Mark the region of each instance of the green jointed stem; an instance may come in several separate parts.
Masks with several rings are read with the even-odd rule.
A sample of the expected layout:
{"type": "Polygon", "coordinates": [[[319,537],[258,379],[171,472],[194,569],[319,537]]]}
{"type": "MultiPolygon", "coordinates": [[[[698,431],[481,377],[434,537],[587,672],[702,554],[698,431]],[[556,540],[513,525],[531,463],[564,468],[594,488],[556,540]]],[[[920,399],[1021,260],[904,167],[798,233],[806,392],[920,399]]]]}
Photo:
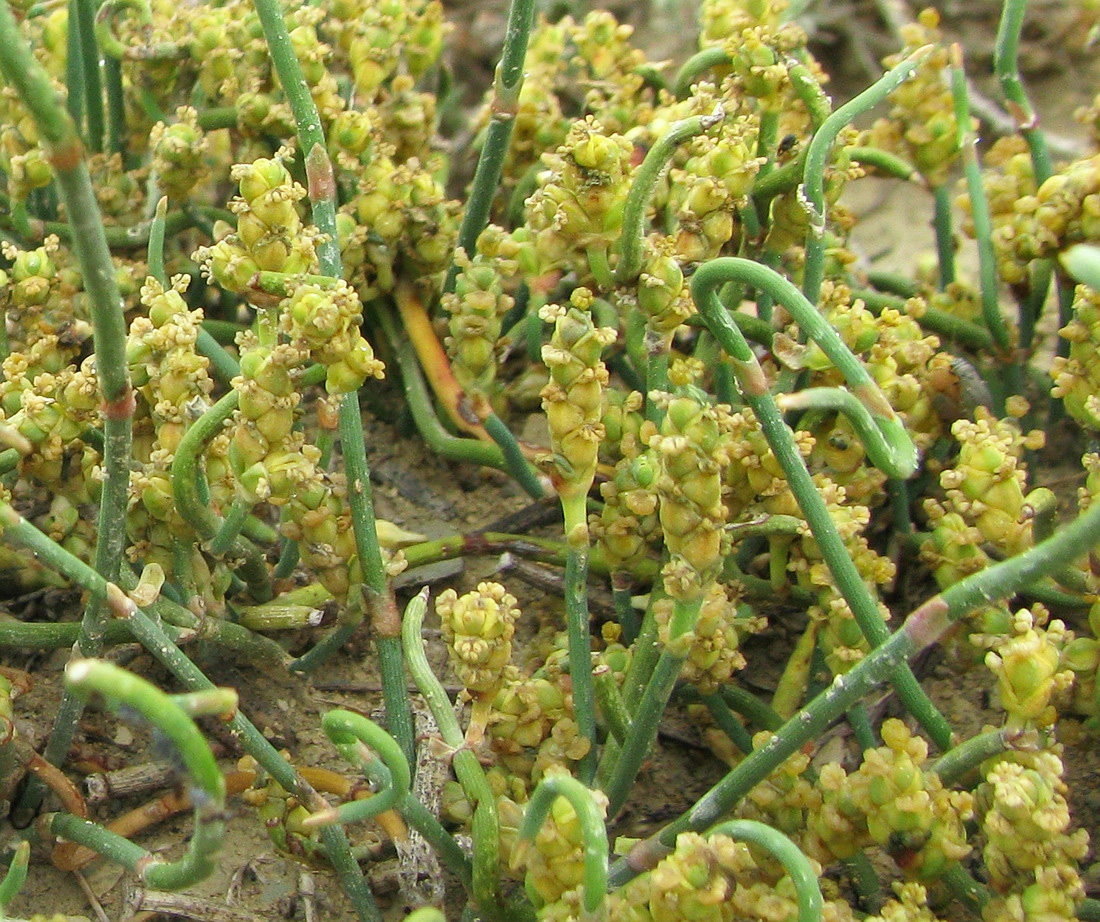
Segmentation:
{"type": "Polygon", "coordinates": [[[591,784],[595,776],[597,752],[597,733],[590,633],[590,620],[588,606],[588,546],[574,548],[571,544],[566,560],[564,592],[569,655],[569,670],[572,683],[574,718],[580,735],[589,741],[589,748],[578,764],[578,776],[583,783],[591,784]]]}
{"type": "Polygon", "coordinates": [[[994,70],[1008,104],[1009,111],[1029,147],[1036,183],[1040,186],[1053,172],[1045,137],[1038,127],[1038,118],[1031,105],[1020,76],[1018,64],[1018,51],[1020,37],[1028,0],[1005,0],[996,38],[994,53],[994,70]]]}
{"type": "Polygon", "coordinates": [[[177,861],[164,861],[146,853],[130,869],[136,871],[144,884],[156,889],[171,890],[182,889],[207,877],[216,866],[216,856],[221,847],[225,825],[225,780],[207,744],[194,722],[174,700],[146,680],[106,662],[84,659],[71,661],[65,670],[66,684],[78,695],[85,699],[94,694],[102,696],[112,710],[124,706],[136,711],[163,733],[174,746],[188,773],[195,823],[187,853],[177,861]]]}
{"type": "Polygon", "coordinates": [[[614,282],[619,285],[627,284],[637,277],[642,267],[645,236],[644,225],[647,208],[659,181],[669,164],[677,148],[685,141],[709,130],[725,118],[725,113],[720,104],[711,115],[689,117],[673,123],[648,151],[632,182],[623,211],[622,230],[615,248],[619,251],[619,261],[615,271],[614,282]]]}
{"type": "Polygon", "coordinates": [[[832,147],[841,131],[857,117],[882,101],[885,97],[910,76],[931,49],[925,45],[904,59],[870,87],[831,114],[814,135],[807,150],[802,190],[803,202],[809,213],[809,228],[806,236],[803,293],[811,303],[816,304],[824,274],[826,205],[825,194],[825,174],[832,147]]]}
{"type": "MultiPolygon", "coordinates": [[[[777,302],[783,304],[840,369],[879,423],[886,421],[896,425],[882,434],[888,439],[908,437],[891,408],[859,362],[839,339],[839,335],[815,312],[808,311],[809,303],[790,282],[763,266],[739,258],[720,258],[709,262],[696,271],[692,281],[693,297],[711,332],[734,361],[745,399],[756,416],[768,443],[784,471],[838,589],[848,603],[860,629],[872,646],[880,645],[889,635],[876,601],[846,549],[824,501],[813,482],[790,431],[768,391],[764,373],[750,347],[719,301],[717,293],[726,281],[747,281],[754,287],[771,291],[777,302]],[[834,349],[838,342],[843,351],[834,349]]],[[[951,729],[917,682],[911,671],[904,664],[892,679],[903,703],[924,727],[938,747],[946,751],[951,742],[951,729]]]]}
{"type": "Polygon", "coordinates": [[[702,597],[692,600],[675,600],[668,641],[660,655],[638,703],[632,714],[633,721],[628,735],[617,753],[612,767],[606,784],[601,785],[609,800],[609,814],[614,816],[624,805],[643,762],[649,757],[663,716],[686,657],[687,649],[682,641],[694,628],[698,620],[702,597]]]}
{"type": "Polygon", "coordinates": [[[908,660],[938,640],[951,625],[976,608],[1010,597],[1022,588],[1078,558],[1100,542],[1100,506],[1098,502],[1053,537],[1021,554],[968,577],[921,605],[885,643],[875,648],[846,675],[836,677],[829,687],[783,725],[765,745],[753,751],[680,818],[634,848],[627,858],[615,863],[611,872],[611,884],[616,887],[651,867],[674,847],[676,836],[685,831],[704,829],[734,808],[741,798],[805,743],[813,739],[874,687],[889,679],[908,660]]]}
{"type": "Polygon", "coordinates": [[[103,150],[104,123],[103,96],[100,74],[100,57],[94,34],[95,6],[94,0],[75,0],[76,20],[70,22],[70,28],[74,28],[78,31],[81,48],[82,84],[84,95],[84,106],[87,122],[86,140],[92,151],[99,152],[103,150]]]}
{"type": "Polygon", "coordinates": [[[976,768],[983,762],[1012,748],[1013,740],[1021,735],[1014,731],[1002,728],[983,732],[958,745],[935,761],[927,770],[939,776],[945,787],[953,785],[971,770],[976,768]]]}
{"type": "Polygon", "coordinates": [[[150,226],[148,246],[148,274],[167,288],[168,282],[164,261],[164,248],[168,201],[167,196],[162,196],[156,206],[153,220],[150,226]]]}
{"type": "MultiPolygon", "coordinates": [[[[83,66],[79,30],[75,28],[68,28],[66,39],[66,68],[65,79],[67,108],[74,125],[81,126],[84,120],[83,66]]],[[[77,20],[77,0],[68,0],[68,22],[74,24],[77,20]]]]}
{"type": "Polygon", "coordinates": [[[121,66],[118,61],[108,58],[103,61],[103,73],[106,92],[107,112],[107,152],[125,155],[126,145],[125,102],[121,66]]]}
{"type": "MultiPolygon", "coordinates": [[[[993,339],[989,331],[982,326],[950,314],[936,308],[928,307],[917,319],[918,324],[924,329],[978,352],[993,350],[993,339]]],[[[852,288],[853,295],[863,301],[870,310],[877,315],[884,309],[889,308],[896,310],[903,314],[907,314],[907,298],[871,289],[852,288]]]]}
{"type": "MultiPolygon", "coordinates": [[[[400,638],[400,624],[393,595],[386,575],[377,536],[372,493],[357,392],[343,396],[338,410],[340,435],[356,549],[363,580],[366,605],[376,635],[388,727],[411,761],[414,753],[414,733],[411,706],[406,692],[400,638]]],[[[336,222],[336,183],[323,132],[320,115],[303,76],[278,0],[254,0],[272,60],[294,116],[300,146],[303,153],[313,222],[324,236],[317,246],[320,274],[337,279],[343,277],[336,222]]],[[[337,649],[336,641],[351,635],[353,618],[330,637],[322,653],[337,649]]],[[[325,658],[319,654],[310,665],[315,666],[325,658]]]]}
{"type": "Polygon", "coordinates": [[[952,216],[952,201],[953,191],[949,182],[933,187],[934,205],[934,218],[933,222],[935,234],[939,275],[938,288],[942,291],[956,280],[955,261],[955,243],[952,216]]]}
{"type": "MultiPolygon", "coordinates": [[[[537,0],[511,0],[501,59],[496,69],[490,119],[456,241],[456,250],[461,247],[471,257],[475,252],[477,239],[488,222],[492,202],[497,190],[503,164],[511,138],[524,78],[524,65],[537,0]]],[[[458,265],[452,261],[445,280],[444,293],[453,292],[459,269],[458,265]]]]}
{"type": "Polygon", "coordinates": [[[493,411],[482,422],[484,428],[500,448],[508,472],[532,499],[541,499],[545,494],[536,471],[523,455],[522,450],[515,436],[499,416],[493,411]]]}
{"type": "MultiPolygon", "coordinates": [[[[992,222],[989,205],[982,180],[976,149],[976,140],[970,136],[969,126],[970,122],[969,104],[960,48],[956,44],[951,51],[951,82],[959,136],[958,145],[961,151],[975,237],[978,249],[981,303],[983,318],[993,337],[996,346],[1003,354],[1008,353],[1012,345],[1010,334],[999,306],[999,285],[995,253],[992,238],[992,222]]],[[[1013,393],[1020,393],[1020,389],[1013,387],[1013,393]]],[[[1007,371],[1012,374],[1012,365],[1007,371]]]]}
{"type": "Polygon", "coordinates": [[[590,790],[573,777],[563,774],[546,774],[533,791],[518,832],[519,843],[532,843],[558,797],[564,797],[573,808],[581,828],[584,870],[582,904],[586,919],[605,918],[609,851],[606,828],[603,816],[590,790]]]}
{"type": "Polygon", "coordinates": [[[816,871],[798,846],[782,833],[758,821],[741,819],[728,821],[715,826],[706,833],[708,838],[715,835],[724,835],[736,840],[748,842],[766,851],[782,865],[795,888],[798,907],[797,922],[818,922],[822,917],[823,899],[816,871]]]}

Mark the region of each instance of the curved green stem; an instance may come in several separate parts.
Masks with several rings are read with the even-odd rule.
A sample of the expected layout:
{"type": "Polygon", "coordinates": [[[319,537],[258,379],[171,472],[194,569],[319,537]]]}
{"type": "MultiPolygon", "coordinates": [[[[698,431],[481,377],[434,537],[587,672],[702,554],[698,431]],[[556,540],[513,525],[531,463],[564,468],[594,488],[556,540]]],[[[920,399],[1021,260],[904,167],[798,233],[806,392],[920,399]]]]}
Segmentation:
{"type": "Polygon", "coordinates": [[[823,909],[823,898],[816,873],[808,858],[787,836],[761,822],[741,819],[724,822],[708,830],[706,836],[722,835],[752,844],[766,851],[782,865],[794,886],[798,905],[798,922],[819,922],[823,909]]]}
{"type": "MultiPolygon", "coordinates": [[[[202,541],[211,541],[223,527],[223,521],[202,498],[200,491],[201,467],[201,455],[206,446],[222,429],[223,424],[237,408],[240,393],[234,390],[223,396],[187,429],[178,446],[171,467],[171,482],[176,508],[202,541]]],[[[266,601],[273,596],[266,564],[260,551],[246,539],[238,535],[229,546],[229,555],[243,560],[239,571],[258,602],[266,601]]]]}
{"type": "Polygon", "coordinates": [[[384,786],[371,797],[346,803],[323,814],[316,814],[305,822],[310,826],[326,825],[331,822],[349,823],[369,819],[391,808],[400,807],[409,794],[412,780],[409,764],[400,746],[393,737],[372,721],[363,716],[346,710],[338,709],[326,713],[322,719],[322,729],[348,762],[359,767],[370,777],[380,765],[384,768],[384,786]]]}
{"type": "Polygon", "coordinates": [[[866,450],[868,459],[889,477],[906,480],[916,472],[919,460],[916,448],[900,420],[874,420],[866,407],[851,392],[839,388],[819,387],[777,396],[776,401],[781,411],[816,409],[839,411],[850,421],[866,450]]]}
{"type": "Polygon", "coordinates": [[[634,177],[624,206],[621,233],[615,248],[619,253],[619,261],[614,274],[614,284],[623,285],[634,280],[641,270],[645,236],[644,225],[647,207],[659,181],[669,164],[677,148],[685,141],[709,130],[723,121],[725,113],[720,104],[711,115],[689,117],[673,123],[651,147],[634,177]]]}
{"type": "Polygon", "coordinates": [[[874,147],[856,146],[847,148],[845,152],[852,162],[877,170],[887,176],[905,181],[920,181],[921,177],[915,167],[895,154],[874,147]]]}
{"type": "MultiPolygon", "coordinates": [[[[742,363],[753,356],[739,331],[731,322],[718,297],[721,286],[730,281],[739,282],[769,293],[775,301],[785,306],[808,337],[816,343],[844,376],[853,396],[865,409],[882,438],[891,448],[889,453],[899,469],[917,465],[916,450],[900,419],[858,358],[851,352],[838,333],[818,312],[811,301],[788,280],[766,266],[736,256],[713,259],[698,269],[692,279],[693,299],[711,330],[729,354],[742,363]],[[737,330],[734,338],[728,332],[720,336],[715,329],[715,323],[729,330],[737,330]],[[743,344],[736,355],[730,350],[735,338],[743,344]]],[[[738,372],[743,375],[746,371],[743,365],[738,372]]]]}
{"type": "MultiPolygon", "coordinates": [[[[191,784],[190,795],[194,808],[195,825],[186,855],[176,861],[164,861],[143,851],[140,859],[126,865],[138,873],[143,883],[155,889],[174,890],[184,888],[205,878],[214,870],[225,827],[225,780],[205,740],[192,719],[173,699],[142,678],[106,662],[83,659],[70,662],[65,671],[66,685],[85,700],[93,693],[102,696],[112,710],[122,705],[136,711],[157,728],[174,745],[186,768],[191,784]]],[[[86,826],[79,831],[68,822],[76,817],[56,816],[51,825],[52,832],[71,838],[74,831],[79,837],[74,840],[98,850],[96,841],[83,841],[86,826]]],[[[104,829],[98,829],[102,836],[114,835],[104,829]]],[[[230,691],[235,708],[236,695],[230,691]]]]}
{"type": "Polygon", "coordinates": [[[810,67],[798,59],[790,57],[786,62],[788,76],[792,89],[799,100],[805,105],[810,118],[812,128],[817,131],[828,118],[832,110],[830,97],[825,92],[810,67]]]}
{"type": "Polygon", "coordinates": [[[723,47],[719,45],[701,50],[689,58],[681,67],[673,81],[673,91],[678,99],[684,99],[690,94],[693,83],[707,70],[713,67],[730,64],[730,57],[723,47]]]}
{"type": "Polygon", "coordinates": [[[930,51],[930,46],[923,46],[909,55],[866,90],[831,114],[814,135],[807,150],[803,181],[803,201],[809,212],[809,227],[806,238],[803,292],[809,302],[816,304],[824,274],[826,207],[825,194],[825,174],[830,153],[839,133],[857,117],[882,101],[887,95],[908,78],[930,51]]]}
{"type": "Polygon", "coordinates": [[[542,827],[554,802],[560,797],[565,798],[573,808],[580,825],[583,847],[583,864],[584,868],[582,906],[584,913],[582,919],[596,922],[606,918],[606,903],[609,851],[605,821],[591,791],[576,779],[564,774],[546,774],[535,788],[528,803],[518,833],[519,842],[529,845],[542,827]]]}
{"type": "MultiPolygon", "coordinates": [[[[723,258],[710,261],[698,270],[692,280],[693,297],[710,330],[731,357],[746,401],[760,422],[765,438],[783,469],[837,587],[847,601],[864,636],[872,646],[883,643],[889,635],[873,595],[853,561],[807,469],[805,462],[767,387],[766,377],[754,354],[716,296],[725,281],[750,279],[754,287],[769,290],[797,319],[843,372],[878,424],[887,421],[892,427],[883,434],[888,439],[901,428],[900,421],[858,360],[844,346],[835,330],[824,321],[790,282],[765,267],[738,258],[723,258]]],[[[941,749],[946,750],[951,743],[951,729],[906,665],[892,679],[902,700],[941,749]]]]}

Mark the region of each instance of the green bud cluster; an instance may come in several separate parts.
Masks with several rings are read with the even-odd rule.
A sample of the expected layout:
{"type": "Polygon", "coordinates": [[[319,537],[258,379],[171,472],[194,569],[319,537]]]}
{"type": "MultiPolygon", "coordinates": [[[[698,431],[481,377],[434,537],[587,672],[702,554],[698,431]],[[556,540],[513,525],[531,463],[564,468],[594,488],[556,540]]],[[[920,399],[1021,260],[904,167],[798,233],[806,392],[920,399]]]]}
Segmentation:
{"type": "Polygon", "coordinates": [[[725,118],[717,134],[698,135],[691,142],[688,157],[681,167],[675,167],[669,172],[671,191],[669,205],[676,217],[677,228],[673,236],[673,249],[681,265],[694,264],[717,256],[732,240],[740,221],[735,222],[736,210],[744,204],[763,160],[754,156],[757,137],[757,122],[750,117],[725,118]]]}
{"type": "Polygon", "coordinates": [[[449,313],[448,326],[450,335],[444,340],[456,379],[467,394],[489,395],[493,393],[497,369],[497,347],[503,316],[514,306],[514,298],[505,292],[504,279],[516,273],[522,244],[495,225],[491,225],[478,237],[477,252],[471,259],[462,251],[456,255],[456,263],[460,268],[453,292],[443,295],[442,306],[449,313]]]}
{"type": "Polygon", "coordinates": [[[233,379],[232,384],[239,394],[239,408],[235,414],[228,457],[243,494],[251,502],[268,501],[277,505],[285,504],[291,497],[295,482],[310,480],[320,455],[317,447],[304,445],[302,435],[294,432],[295,410],[302,398],[294,381],[303,356],[290,344],[264,345],[252,342],[244,350],[241,357],[241,375],[233,379]]]}
{"type": "Polygon", "coordinates": [[[1009,259],[1002,271],[1007,282],[1024,281],[1028,264],[1033,260],[1053,257],[1075,243],[1100,240],[1100,155],[1091,158],[1075,161],[1043,182],[1034,195],[1025,195],[1014,203],[1015,220],[1010,224],[999,227],[994,239],[1009,259]]]}
{"type": "Polygon", "coordinates": [[[646,556],[649,546],[660,536],[657,511],[658,500],[652,486],[658,474],[658,466],[651,452],[634,452],[632,457],[624,457],[617,462],[613,478],[600,484],[600,492],[605,504],[599,515],[590,518],[590,528],[611,570],[626,569],[646,556]]]}
{"type": "MultiPolygon", "coordinates": [[[[698,619],[693,630],[678,642],[687,647],[687,655],[681,671],[681,678],[693,685],[703,694],[714,694],[729,682],[734,673],[744,668],[747,663],[739,648],[742,636],[759,624],[755,619],[741,617],[736,596],[731,597],[729,590],[719,582],[712,582],[706,587],[698,619]]],[[[655,603],[653,610],[658,626],[658,636],[662,644],[670,643],[670,625],[674,604],[670,597],[655,603]]]]}
{"type": "Polygon", "coordinates": [[[590,115],[585,120],[575,122],[563,144],[554,152],[543,155],[546,170],[539,174],[537,190],[527,203],[528,226],[536,233],[536,247],[542,271],[579,266],[587,251],[607,252],[621,233],[623,212],[633,164],[633,145],[622,135],[609,133],[590,115]]]}
{"type": "Polygon", "coordinates": [[[198,124],[198,112],[192,107],[182,107],[176,111],[176,120],[170,124],[163,122],[156,123],[150,133],[149,144],[152,156],[152,166],[161,190],[173,200],[179,201],[188,197],[192,190],[206,179],[209,172],[205,159],[209,146],[205,133],[198,124]]]}
{"type": "Polygon", "coordinates": [[[335,45],[346,58],[356,94],[363,103],[372,103],[385,85],[404,68],[414,79],[426,73],[439,59],[448,27],[443,21],[443,7],[437,0],[388,0],[378,3],[361,0],[340,0],[333,7],[335,22],[327,23],[335,45]]]}
{"type": "Polygon", "coordinates": [[[822,859],[852,857],[859,849],[874,843],[886,847],[905,874],[919,879],[932,880],[940,877],[949,865],[962,859],[970,852],[965,825],[974,815],[973,796],[968,792],[945,789],[936,774],[926,771],[927,745],[922,739],[913,736],[901,721],[889,718],[882,726],[884,746],[866,751],[860,768],[849,776],[837,762],[823,765],[817,784],[823,797],[821,811],[809,814],[810,839],[823,849],[822,859]]]}
{"type": "Polygon", "coordinates": [[[789,5],[788,0],[703,0],[700,12],[701,28],[699,42],[701,49],[725,41],[728,37],[739,34],[746,29],[761,26],[774,30],[781,26],[789,5]]]}
{"type": "Polygon", "coordinates": [[[432,161],[413,158],[404,163],[396,163],[391,145],[380,144],[361,171],[356,191],[340,212],[354,219],[341,224],[341,250],[347,257],[345,275],[365,302],[393,289],[397,275],[402,272],[411,278],[438,277],[446,268],[453,251],[456,234],[455,203],[447,200],[442,185],[434,174],[432,161]]]}
{"type": "Polygon", "coordinates": [[[443,638],[447,645],[451,663],[459,679],[468,691],[478,695],[493,695],[500,690],[504,677],[504,667],[509,664],[512,652],[511,641],[520,612],[515,598],[497,582],[480,582],[476,589],[459,597],[454,589],[446,589],[436,600],[436,610],[440,617],[443,638]]]}
{"type": "MultiPolygon", "coordinates": [[[[660,433],[651,436],[648,445],[659,465],[660,474],[655,482],[655,489],[660,499],[659,515],[666,546],[673,561],[682,560],[691,572],[689,580],[695,588],[686,590],[697,597],[716,576],[721,557],[722,530],[727,520],[727,510],[722,501],[722,467],[730,462],[730,416],[726,407],[708,405],[689,392],[663,399],[665,414],[660,433]]],[[[670,587],[666,579],[666,592],[679,599],[686,587],[670,587]]]]}
{"type": "MultiPolygon", "coordinates": [[[[813,783],[814,774],[811,768],[809,754],[798,752],[789,757],[764,781],[752,789],[738,810],[738,817],[762,821],[800,842],[807,830],[807,816],[821,808],[822,796],[813,783]]],[[[761,731],[753,735],[753,746],[758,749],[773,739],[775,735],[768,731],[761,731]]]]}
{"type": "Polygon", "coordinates": [[[213,246],[200,248],[195,255],[208,277],[227,290],[238,294],[247,292],[257,271],[271,271],[294,275],[310,273],[316,270],[315,232],[304,225],[298,212],[297,203],[306,196],[305,188],[293,181],[282,160],[288,152],[282,151],[274,158],[257,160],[250,164],[238,164],[232,168],[231,177],[239,183],[240,195],[230,203],[230,209],[239,217],[236,232],[225,232],[213,246]]]}
{"type": "Polygon", "coordinates": [[[951,170],[959,157],[958,128],[950,83],[950,54],[939,27],[939,13],[930,7],[920,12],[916,21],[902,27],[903,50],[882,60],[885,68],[892,68],[920,47],[931,44],[937,46],[921,62],[914,74],[891,94],[892,107],[888,119],[878,120],[868,133],[868,143],[885,150],[897,152],[913,164],[931,186],[938,187],[949,181],[951,170]]]}
{"type": "Polygon", "coordinates": [[[1077,286],[1073,306],[1073,319],[1059,331],[1059,335],[1070,344],[1068,356],[1055,356],[1050,371],[1054,384],[1051,395],[1062,400],[1067,413],[1090,429],[1100,429],[1100,362],[1097,358],[1100,341],[1100,294],[1085,286],[1077,286]]]}
{"type": "Polygon", "coordinates": [[[706,838],[694,833],[684,833],[677,838],[676,848],[651,871],[635,879],[609,898],[609,917],[625,922],[679,922],[685,918],[695,922],[731,922],[742,917],[732,902],[737,877],[755,869],[756,865],[747,846],[720,835],[706,838]]]}
{"type": "Polygon", "coordinates": [[[798,51],[804,49],[808,39],[805,32],[797,23],[787,22],[783,24],[758,22],[726,37],[723,46],[730,57],[731,71],[738,87],[745,94],[757,101],[763,110],[778,113],[791,106],[793,96],[790,84],[789,63],[798,51]]]}
{"type": "Polygon", "coordinates": [[[614,330],[595,326],[588,309],[592,301],[591,291],[580,287],[572,293],[570,306],[548,305],[541,309],[540,318],[555,325],[550,341],[542,348],[542,359],[550,373],[550,380],[541,393],[550,431],[552,454],[548,460],[555,487],[565,509],[567,538],[572,542],[587,542],[587,528],[584,502],[595,476],[599,444],[604,434],[602,422],[602,392],[608,381],[608,373],[600,357],[605,347],[615,340],[614,330]]]}
{"type": "Polygon", "coordinates": [[[361,335],[362,307],[356,293],[345,281],[340,280],[332,287],[306,283],[297,286],[292,294],[281,306],[280,326],[290,339],[291,346],[307,354],[310,359],[326,367],[325,387],[328,393],[337,395],[354,392],[362,386],[366,378],[384,378],[384,364],[375,357],[371,344],[361,335]]]}
{"type": "MultiPolygon", "coordinates": [[[[1007,556],[1018,553],[1032,545],[1031,523],[1025,509],[1026,469],[1021,459],[1025,449],[1037,450],[1043,443],[1043,432],[1036,431],[1023,435],[1011,419],[998,420],[982,407],[977,409],[975,421],[957,420],[951,430],[959,445],[959,453],[954,465],[940,474],[940,483],[946,492],[947,508],[958,513],[978,530],[983,540],[1002,550],[1007,556]]],[[[931,509],[931,499],[925,506],[931,509]]]]}
{"type": "Polygon", "coordinates": [[[504,666],[499,687],[492,700],[487,735],[489,746],[497,763],[494,772],[500,772],[501,787],[513,796],[518,792],[526,799],[526,792],[538,782],[550,766],[569,767],[584,756],[589,748],[588,740],[580,735],[574,720],[571,695],[561,687],[562,671],[559,665],[549,663],[530,677],[513,666],[504,666]]]}
{"type": "MultiPolygon", "coordinates": [[[[1046,898],[1061,898],[1074,906],[1068,917],[1076,916],[1075,905],[1084,894],[1076,863],[1087,854],[1089,836],[1083,828],[1071,832],[1071,816],[1066,798],[1067,788],[1063,780],[1064,766],[1057,753],[1048,749],[997,760],[985,771],[985,780],[978,790],[979,802],[983,809],[981,823],[986,842],[983,857],[995,889],[1020,903],[1034,904],[1038,897],[1036,885],[1053,875],[1059,887],[1046,898]]],[[[1021,914],[1020,918],[1050,918],[1021,914]]]]}
{"type": "Polygon", "coordinates": [[[986,657],[985,662],[997,679],[998,698],[1007,715],[1009,727],[1048,727],[1055,722],[1057,715],[1052,700],[1072,684],[1073,672],[1061,668],[1061,652],[1069,639],[1063,622],[1055,620],[1044,628],[1028,609],[1016,613],[1012,626],[1012,634],[1004,638],[986,657]]]}
{"type": "Polygon", "coordinates": [[[187,428],[209,405],[213,382],[208,373],[208,360],[196,352],[196,344],[203,315],[201,309],[190,310],[182,295],[191,280],[186,276],[176,276],[167,289],[150,276],[141,290],[141,298],[148,314],[136,318],[131,324],[127,349],[127,357],[132,383],[142,396],[154,423],[159,447],[172,456],[187,428]]]}
{"type": "Polygon", "coordinates": [[[887,901],[877,914],[866,917],[864,922],[941,922],[940,917],[935,914],[928,904],[928,894],[924,886],[916,882],[896,882],[892,885],[897,898],[887,901]]]}

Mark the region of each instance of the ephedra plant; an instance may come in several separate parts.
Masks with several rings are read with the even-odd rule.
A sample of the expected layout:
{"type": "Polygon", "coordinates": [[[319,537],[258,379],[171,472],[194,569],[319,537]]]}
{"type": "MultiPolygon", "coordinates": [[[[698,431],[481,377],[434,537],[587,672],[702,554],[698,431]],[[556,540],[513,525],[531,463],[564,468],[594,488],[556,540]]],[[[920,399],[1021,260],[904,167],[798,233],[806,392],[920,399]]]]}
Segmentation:
{"type": "Polygon", "coordinates": [[[1087,741],[1098,723],[1100,456],[1085,449],[1100,423],[1100,154],[1065,160],[1050,152],[1016,67],[1025,2],[1005,0],[993,64],[1016,130],[978,150],[963,49],[945,42],[933,10],[908,25],[880,80],[836,107],[807,41],[817,4],[762,0],[702,0],[698,51],[675,66],[649,60],[610,13],[537,16],[533,0],[512,0],[494,82],[467,135],[442,130],[464,103],[445,51],[451,33],[439,0],[0,3],[0,307],[0,512],[4,566],[14,594],[49,585],[82,589],[82,613],[0,620],[0,646],[9,652],[73,648],[43,753],[31,748],[19,697],[41,676],[6,667],[0,674],[0,780],[10,816],[0,908],[43,917],[58,907],[17,894],[47,862],[72,871],[101,856],[126,868],[148,907],[172,907],[162,891],[189,891],[217,865],[232,802],[265,824],[276,848],[332,874],[360,919],[442,920],[1043,920],[1100,918],[1081,875],[1089,838],[1071,819],[1060,732],[1087,741]],[[546,535],[483,532],[426,540],[375,516],[367,449],[381,436],[360,402],[401,402],[419,438],[453,466],[502,470],[538,509],[561,505],[546,535]],[[178,790],[157,805],[193,816],[187,844],[165,854],[146,849],[138,823],[92,817],[66,760],[89,704],[149,722],[177,763],[178,790]],[[274,746],[248,716],[263,703],[210,681],[220,659],[303,682],[366,636],[385,714],[331,709],[320,722],[332,750],[324,766],[274,746]],[[936,262],[908,277],[873,270],[852,248],[844,190],[871,175],[926,190],[936,262]],[[702,799],[647,837],[620,820],[670,711],[687,714],[728,765],[702,799]],[[536,652],[515,647],[525,616],[509,587],[493,580],[397,599],[391,579],[408,567],[505,549],[560,573],[561,603],[536,652]],[[940,711],[912,662],[952,632],[944,654],[986,677],[1001,723],[967,735],[940,711]],[[1077,492],[1055,496],[1035,476],[1054,427],[1082,456],[1077,492]],[[402,900],[379,900],[364,870],[396,850],[402,900]],[[438,616],[457,697],[426,657],[423,623],[438,616]],[[799,635],[778,671],[747,642],[781,628],[799,635]],[[162,667],[147,679],[108,661],[117,644],[138,644],[162,667]],[[207,740],[212,720],[228,722],[241,762],[215,760],[207,740]],[[597,626],[589,608],[590,587],[611,586],[614,616],[597,626]],[[844,756],[822,757],[816,746],[837,723],[848,726],[844,756]],[[515,438],[532,415],[545,416],[545,445],[515,438]],[[420,775],[433,760],[444,781],[434,803],[420,775]],[[780,676],[773,696],[760,695],[759,672],[780,676]],[[891,717],[867,704],[888,687],[891,717]]]}

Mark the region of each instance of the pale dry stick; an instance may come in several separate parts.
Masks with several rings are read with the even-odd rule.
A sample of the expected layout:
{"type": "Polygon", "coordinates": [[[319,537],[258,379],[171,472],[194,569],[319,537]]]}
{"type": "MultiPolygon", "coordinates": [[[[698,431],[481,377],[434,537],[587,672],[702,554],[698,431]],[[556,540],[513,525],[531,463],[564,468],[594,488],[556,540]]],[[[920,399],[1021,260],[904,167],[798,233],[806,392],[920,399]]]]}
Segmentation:
{"type": "Polygon", "coordinates": [[[222,903],[185,894],[134,888],[126,900],[126,912],[124,918],[131,919],[139,913],[146,912],[180,917],[198,922],[270,922],[268,917],[244,910],[236,909],[222,903]]]}
{"type": "MultiPolygon", "coordinates": [[[[401,896],[412,905],[424,903],[442,907],[445,894],[443,874],[438,857],[427,841],[417,830],[409,828],[406,836],[395,839],[398,862],[398,877],[401,896]]],[[[428,740],[439,737],[439,729],[427,706],[419,700],[414,702],[413,711],[417,742],[412,794],[430,813],[438,818],[441,810],[443,786],[450,777],[449,765],[434,749],[428,740]]]]}
{"type": "Polygon", "coordinates": [[[73,874],[88,903],[99,922],[110,922],[109,918],[104,910],[102,905],[83,873],[76,870],[73,874]]]}
{"type": "Polygon", "coordinates": [[[102,772],[87,776],[84,780],[85,800],[90,804],[103,803],[111,799],[141,793],[171,784],[177,776],[177,770],[169,762],[151,762],[135,766],[129,766],[109,772],[102,772]]]}
{"type": "Polygon", "coordinates": [[[302,906],[304,922],[316,922],[316,882],[314,876],[307,870],[303,869],[299,872],[298,881],[298,893],[302,906]]]}

